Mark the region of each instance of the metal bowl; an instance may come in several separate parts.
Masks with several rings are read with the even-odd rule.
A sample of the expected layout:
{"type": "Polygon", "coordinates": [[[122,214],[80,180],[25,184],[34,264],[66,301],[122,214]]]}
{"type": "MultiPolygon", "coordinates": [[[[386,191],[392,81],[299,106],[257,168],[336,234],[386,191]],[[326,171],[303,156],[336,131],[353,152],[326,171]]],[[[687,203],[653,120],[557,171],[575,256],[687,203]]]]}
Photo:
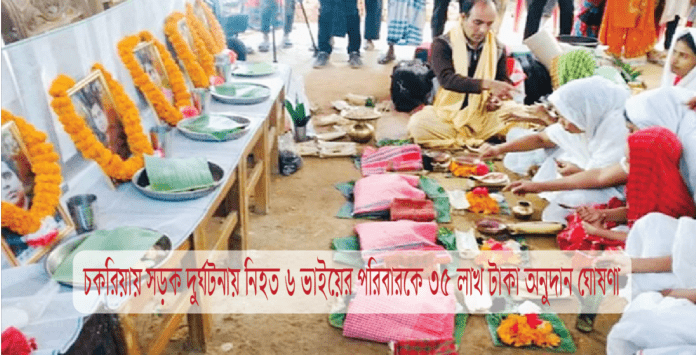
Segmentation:
{"type": "Polygon", "coordinates": [[[347,119],[352,120],[357,122],[362,121],[372,121],[380,118],[382,115],[380,112],[373,108],[365,107],[357,107],[341,111],[341,115],[347,119]]]}
{"type": "Polygon", "coordinates": [[[599,45],[599,41],[595,38],[580,36],[565,35],[561,35],[557,38],[560,42],[565,43],[576,46],[591,48],[595,48],[599,45]]]}
{"type": "MultiPolygon", "coordinates": [[[[44,267],[48,275],[52,278],[56,270],[69,255],[86,239],[94,232],[91,232],[75,236],[61,240],[47,255],[44,261],[44,267]]],[[[172,250],[172,244],[170,239],[167,235],[163,234],[153,246],[150,250],[155,249],[166,251],[166,255],[160,256],[153,260],[156,267],[163,263],[170,255],[172,250]]],[[[84,287],[84,278],[76,278],[79,280],[74,280],[71,282],[58,281],[59,283],[73,287],[84,287]]],[[[141,260],[145,260],[144,256],[141,260]]]]}
{"type": "Polygon", "coordinates": [[[171,192],[171,193],[155,191],[147,188],[150,183],[145,168],[138,170],[133,176],[132,181],[137,190],[146,196],[154,199],[166,201],[182,201],[196,199],[204,196],[210,193],[214,190],[221,184],[224,174],[224,170],[218,165],[209,161],[208,160],[208,165],[213,177],[215,184],[211,186],[202,189],[179,192],[171,192]]]}
{"type": "Polygon", "coordinates": [[[210,91],[213,98],[218,101],[227,104],[233,104],[248,105],[257,104],[266,101],[270,96],[271,91],[269,87],[265,85],[254,83],[241,83],[234,82],[230,83],[227,83],[219,86],[231,86],[242,85],[255,86],[266,90],[265,94],[257,97],[253,97],[231,96],[217,93],[215,87],[212,87],[210,91]]]}
{"type": "Polygon", "coordinates": [[[198,116],[185,119],[180,121],[177,125],[177,129],[185,136],[193,140],[204,141],[217,142],[233,140],[240,138],[248,132],[248,127],[251,123],[250,119],[241,116],[228,114],[211,113],[210,115],[216,115],[228,117],[228,118],[244,125],[244,128],[239,131],[233,133],[226,136],[224,139],[220,140],[208,134],[196,132],[187,129],[182,125],[190,121],[198,118],[198,116]]]}

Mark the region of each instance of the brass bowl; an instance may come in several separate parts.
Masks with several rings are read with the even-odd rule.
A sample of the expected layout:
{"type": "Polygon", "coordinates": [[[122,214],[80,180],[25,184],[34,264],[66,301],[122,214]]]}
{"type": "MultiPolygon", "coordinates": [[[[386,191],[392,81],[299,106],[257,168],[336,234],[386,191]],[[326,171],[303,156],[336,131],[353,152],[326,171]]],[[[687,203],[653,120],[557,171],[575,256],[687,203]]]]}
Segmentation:
{"type": "Polygon", "coordinates": [[[518,219],[525,220],[529,220],[533,214],[534,210],[532,204],[528,201],[523,200],[518,202],[518,205],[513,207],[512,210],[513,215],[518,219]]]}
{"type": "Polygon", "coordinates": [[[373,137],[374,133],[374,127],[370,124],[359,122],[361,123],[356,123],[353,127],[349,129],[348,134],[352,141],[359,143],[367,143],[371,141],[373,137]]]}

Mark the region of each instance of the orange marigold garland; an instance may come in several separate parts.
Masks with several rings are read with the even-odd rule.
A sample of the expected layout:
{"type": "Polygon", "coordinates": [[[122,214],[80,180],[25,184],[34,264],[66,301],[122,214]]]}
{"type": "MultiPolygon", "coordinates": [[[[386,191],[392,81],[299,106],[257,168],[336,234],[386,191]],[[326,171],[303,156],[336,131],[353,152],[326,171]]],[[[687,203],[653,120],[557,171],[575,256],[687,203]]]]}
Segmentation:
{"type": "Polygon", "coordinates": [[[547,321],[540,320],[536,314],[532,314],[524,316],[514,314],[510,314],[501,323],[497,330],[497,333],[503,343],[517,347],[533,345],[541,347],[554,347],[560,344],[560,337],[554,333],[552,324],[547,321]]]}
{"type": "Polygon", "coordinates": [[[192,36],[194,44],[196,56],[198,57],[198,61],[208,78],[212,76],[216,75],[214,57],[208,49],[206,43],[202,38],[201,32],[205,33],[205,30],[199,31],[203,26],[193,12],[188,10],[185,16],[186,23],[192,36]],[[200,28],[195,25],[195,23],[199,23],[200,28]]]}
{"type": "Polygon", "coordinates": [[[189,47],[178,30],[177,23],[186,16],[179,12],[174,12],[169,15],[165,21],[164,32],[173,46],[177,56],[180,59],[194,86],[198,88],[207,88],[209,85],[209,77],[199,63],[196,56],[189,47]]]}
{"type": "Polygon", "coordinates": [[[158,116],[171,125],[175,125],[184,117],[181,112],[181,108],[191,105],[191,97],[186,86],[183,74],[164,45],[160,42],[148,31],[143,31],[137,36],[128,36],[122,39],[118,44],[118,49],[119,55],[124,65],[129,71],[135,84],[148,99],[152,104],[158,116]],[[154,84],[136,59],[133,50],[140,42],[149,42],[151,41],[158,51],[162,60],[174,95],[175,107],[167,100],[163,92],[154,84]]]}
{"type": "Polygon", "coordinates": [[[77,148],[82,152],[83,156],[98,163],[105,173],[113,179],[124,181],[131,179],[134,173],[144,166],[143,154],[153,154],[153,148],[143,131],[139,114],[135,105],[126,94],[122,86],[116,81],[112,77],[101,64],[95,64],[91,69],[101,71],[105,78],[108,87],[111,92],[124,129],[132,156],[125,161],[117,154],[108,149],[96,138],[84,119],[77,114],[67,91],[75,85],[75,80],[65,75],[59,75],[53,82],[49,90],[50,94],[53,98],[51,105],[64,127],[66,132],[70,135],[77,148]]]}
{"type": "Polygon", "coordinates": [[[46,141],[46,134],[37,130],[30,124],[20,117],[14,115],[8,111],[2,109],[1,114],[2,125],[13,120],[16,125],[23,141],[27,148],[31,163],[31,169],[35,176],[34,194],[30,208],[26,210],[8,202],[2,202],[1,208],[2,214],[2,227],[6,227],[17,233],[24,235],[35,232],[40,228],[42,220],[46,217],[53,214],[59,202],[59,198],[61,193],[60,186],[62,179],[58,157],[52,144],[46,141]]]}
{"type": "Polygon", "coordinates": [[[225,49],[224,47],[220,48],[218,44],[210,32],[202,21],[195,13],[193,9],[193,5],[186,3],[186,11],[187,21],[191,22],[192,30],[194,36],[198,36],[204,43],[206,48],[210,54],[215,54],[220,52],[225,49]]]}
{"type": "Polygon", "coordinates": [[[226,36],[218,20],[214,14],[211,8],[203,1],[197,0],[197,4],[203,9],[205,16],[210,27],[210,31],[212,35],[220,50],[216,52],[219,52],[227,48],[226,36]]]}
{"type": "Polygon", "coordinates": [[[476,213],[491,214],[495,214],[499,213],[499,205],[494,199],[489,196],[487,188],[483,187],[478,187],[466,193],[466,197],[470,205],[468,209],[472,212],[476,213]]]}

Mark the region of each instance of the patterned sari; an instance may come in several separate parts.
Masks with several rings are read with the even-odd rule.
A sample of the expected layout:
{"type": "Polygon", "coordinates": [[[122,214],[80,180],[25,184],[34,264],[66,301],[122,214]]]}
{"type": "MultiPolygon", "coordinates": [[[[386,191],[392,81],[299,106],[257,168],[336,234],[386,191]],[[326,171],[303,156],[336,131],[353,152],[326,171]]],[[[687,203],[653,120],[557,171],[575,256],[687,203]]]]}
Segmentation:
{"type": "Polygon", "coordinates": [[[618,57],[633,58],[639,57],[644,55],[652,49],[657,40],[657,35],[655,23],[655,16],[656,0],[607,0],[606,6],[598,39],[604,44],[609,46],[607,52],[618,57]]]}

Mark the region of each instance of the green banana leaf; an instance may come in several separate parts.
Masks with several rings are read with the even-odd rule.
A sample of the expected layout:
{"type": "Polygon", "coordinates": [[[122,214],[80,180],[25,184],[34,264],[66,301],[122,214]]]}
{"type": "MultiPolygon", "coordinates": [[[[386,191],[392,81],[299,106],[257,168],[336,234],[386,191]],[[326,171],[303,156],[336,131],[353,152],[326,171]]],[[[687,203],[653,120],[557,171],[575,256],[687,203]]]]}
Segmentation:
{"type": "Polygon", "coordinates": [[[226,116],[220,115],[211,115],[203,114],[192,120],[181,123],[182,127],[190,131],[209,135],[220,141],[224,140],[230,135],[244,129],[243,125],[233,120],[226,116]]]}
{"type": "MultiPolygon", "coordinates": [[[[102,251],[140,250],[144,253],[132,253],[126,261],[122,258],[118,258],[117,263],[108,266],[111,268],[127,268],[133,266],[144,254],[148,250],[162,237],[162,233],[137,227],[121,227],[111,230],[99,230],[91,233],[75,250],[70,253],[58,267],[53,275],[53,279],[57,281],[69,283],[73,282],[73,264],[75,256],[81,251],[89,250],[102,251]]],[[[93,265],[84,267],[104,268],[104,260],[95,260],[93,265]]]]}
{"type": "Polygon", "coordinates": [[[211,186],[215,183],[210,171],[207,160],[203,158],[171,159],[165,159],[145,155],[145,166],[150,184],[150,188],[155,191],[171,193],[204,188],[211,186]]]}

